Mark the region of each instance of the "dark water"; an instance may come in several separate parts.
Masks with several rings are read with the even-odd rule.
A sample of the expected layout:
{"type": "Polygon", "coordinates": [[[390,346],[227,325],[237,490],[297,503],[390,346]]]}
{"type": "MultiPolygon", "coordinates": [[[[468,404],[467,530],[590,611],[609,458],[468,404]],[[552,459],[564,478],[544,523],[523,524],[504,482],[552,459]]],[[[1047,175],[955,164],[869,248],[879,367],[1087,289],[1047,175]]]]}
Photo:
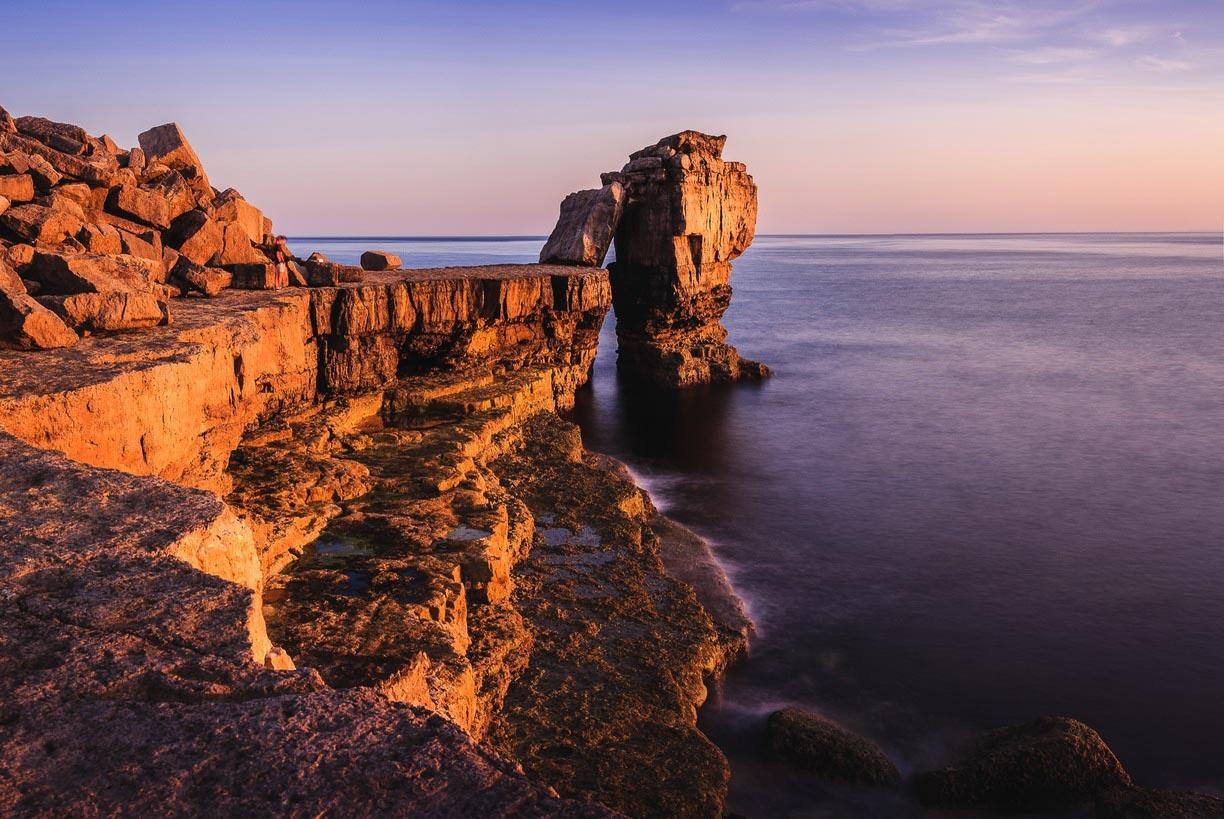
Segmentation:
{"type": "MultiPolygon", "coordinates": [[[[1220,237],[1204,235],[1011,236],[760,238],[735,266],[735,298],[725,322],[742,353],[772,365],[777,377],[764,384],[663,395],[634,391],[616,381],[614,319],[609,316],[592,385],[581,394],[576,416],[589,447],[629,462],[668,513],[710,539],[760,628],[751,656],[733,670],[701,721],[733,761],[732,808],[747,815],[906,815],[909,807],[783,775],[759,761],[759,731],[766,712],[793,702],[821,711],[882,742],[907,773],[944,763],[949,747],[976,731],[1048,714],[1073,715],[1098,729],[1141,784],[1224,789],[1224,278],[1220,237]]],[[[403,247],[413,265],[532,260],[539,240],[500,244],[444,243],[403,247]]]]}

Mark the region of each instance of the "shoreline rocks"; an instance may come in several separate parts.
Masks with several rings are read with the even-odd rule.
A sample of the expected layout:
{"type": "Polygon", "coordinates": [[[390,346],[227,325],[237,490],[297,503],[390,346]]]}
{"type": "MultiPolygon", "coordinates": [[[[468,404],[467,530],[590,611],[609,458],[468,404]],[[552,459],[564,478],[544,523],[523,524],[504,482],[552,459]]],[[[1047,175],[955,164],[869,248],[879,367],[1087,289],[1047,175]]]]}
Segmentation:
{"type": "Polygon", "coordinates": [[[793,766],[814,773],[853,784],[876,786],[894,786],[900,783],[901,776],[896,766],[874,742],[851,732],[825,717],[797,707],[788,707],[772,713],[767,719],[766,736],[770,750],[776,757],[793,766]]]}
{"type": "Polygon", "coordinates": [[[1078,720],[1062,717],[1043,717],[1030,722],[1000,729],[983,735],[954,766],[924,774],[915,781],[917,792],[923,804],[935,807],[960,808],[987,805],[1003,810],[1036,811],[1047,809],[1073,807],[1111,790],[1130,788],[1132,780],[1120,762],[1096,731],[1078,720]]]}
{"type": "Polygon", "coordinates": [[[372,271],[395,270],[402,266],[402,261],[399,256],[380,250],[369,250],[362,253],[360,259],[360,265],[362,269],[372,271]]]}

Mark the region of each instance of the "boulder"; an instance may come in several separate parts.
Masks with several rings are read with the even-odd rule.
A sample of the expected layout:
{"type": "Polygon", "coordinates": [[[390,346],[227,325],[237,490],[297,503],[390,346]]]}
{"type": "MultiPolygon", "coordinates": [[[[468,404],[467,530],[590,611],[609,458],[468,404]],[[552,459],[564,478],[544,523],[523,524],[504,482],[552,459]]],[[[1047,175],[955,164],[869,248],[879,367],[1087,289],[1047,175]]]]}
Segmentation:
{"type": "Polygon", "coordinates": [[[55,122],[42,117],[25,116],[15,119],[17,131],[26,136],[31,137],[59,151],[69,154],[82,154],[90,138],[83,128],[73,125],[55,122]]]}
{"type": "Polygon", "coordinates": [[[829,719],[796,707],[790,707],[771,713],[767,721],[766,736],[770,749],[775,756],[793,766],[835,779],[861,785],[894,785],[900,782],[900,774],[896,766],[875,743],[849,731],[829,719]]]}
{"type": "Polygon", "coordinates": [[[20,151],[32,156],[36,155],[45,158],[55,170],[64,175],[76,178],[94,185],[108,185],[119,168],[117,159],[109,154],[96,154],[86,157],[67,154],[44,144],[36,140],[19,134],[0,131],[0,151],[20,151]]]}
{"type": "Polygon", "coordinates": [[[70,200],[74,202],[84,209],[93,209],[93,190],[87,185],[83,183],[68,183],[59,185],[55,190],[54,194],[70,200]]]}
{"type": "Polygon", "coordinates": [[[47,193],[62,181],[63,177],[43,156],[32,155],[28,157],[29,173],[33,179],[36,189],[42,193],[47,193]]]}
{"type": "Polygon", "coordinates": [[[33,262],[25,275],[43,285],[43,292],[53,294],[71,294],[130,289],[147,290],[165,277],[160,260],[156,262],[128,255],[82,254],[67,254],[44,252],[35,252],[33,262]]]}
{"type": "Polygon", "coordinates": [[[0,131],[12,133],[16,133],[17,130],[14,118],[2,107],[0,107],[0,131]]]}
{"type": "Polygon", "coordinates": [[[400,257],[385,251],[375,250],[362,252],[360,260],[361,267],[366,270],[377,271],[399,269],[402,264],[400,257]]]}
{"type": "Polygon", "coordinates": [[[233,277],[231,286],[237,289],[278,289],[276,265],[266,261],[261,263],[245,263],[233,265],[230,269],[233,277]]]}
{"type": "Polygon", "coordinates": [[[250,263],[265,263],[270,260],[261,252],[252,245],[245,230],[238,223],[225,223],[222,230],[223,238],[222,248],[215,259],[215,263],[222,266],[250,263]]]}
{"type": "Polygon", "coordinates": [[[79,340],[77,334],[67,327],[63,320],[40,304],[29,295],[22,281],[6,262],[0,259],[0,346],[21,349],[50,349],[71,346],[79,340]]]}
{"type": "Polygon", "coordinates": [[[540,262],[597,267],[601,266],[620,222],[626,198],[625,187],[618,182],[614,181],[602,188],[573,192],[562,201],[558,222],[540,254],[540,262]]]}
{"type": "Polygon", "coordinates": [[[1096,819],[1221,819],[1224,815],[1224,797],[1200,793],[1136,788],[1112,790],[1096,798],[1096,819]]]}
{"type": "Polygon", "coordinates": [[[197,209],[188,212],[176,219],[166,237],[169,244],[192,261],[201,265],[206,265],[222,250],[223,242],[222,231],[212,219],[202,210],[197,209]]]}
{"type": "Polygon", "coordinates": [[[0,214],[3,214],[7,210],[11,203],[7,197],[0,195],[0,214]]]}
{"type": "Polygon", "coordinates": [[[76,237],[85,247],[88,253],[117,255],[125,252],[120,232],[114,226],[98,224],[86,224],[76,237]]]}
{"type": "Polygon", "coordinates": [[[35,193],[34,178],[26,172],[18,175],[12,175],[0,176],[0,194],[12,202],[28,202],[33,200],[35,193]]]}
{"type": "Polygon", "coordinates": [[[363,272],[360,268],[341,265],[333,262],[323,254],[315,252],[306,260],[304,267],[304,275],[306,286],[315,287],[331,287],[346,282],[358,282],[363,280],[363,272]]]}
{"type": "Polygon", "coordinates": [[[35,198],[34,203],[71,215],[83,223],[87,219],[84,210],[76,200],[60,194],[57,189],[48,194],[35,198]]]}
{"type": "Polygon", "coordinates": [[[22,272],[32,264],[36,250],[28,244],[16,244],[9,247],[7,253],[9,263],[17,272],[22,272]]]}
{"type": "Polygon", "coordinates": [[[173,284],[179,285],[183,290],[197,292],[209,297],[215,296],[222,290],[232,285],[233,278],[231,273],[225,270],[200,265],[181,255],[169,273],[169,281],[173,284]]]}
{"type": "Polygon", "coordinates": [[[923,774],[916,783],[920,799],[929,806],[945,808],[965,808],[984,805],[1004,810],[1038,811],[1073,807],[1108,791],[1131,786],[1131,779],[1117,758],[1099,735],[1086,724],[1064,717],[1044,717],[1025,724],[1003,728],[984,735],[954,767],[923,774]]]}
{"type": "Polygon", "coordinates": [[[36,246],[51,246],[58,245],[77,234],[83,226],[83,221],[70,213],[35,204],[26,204],[17,207],[13,207],[0,216],[0,224],[21,241],[36,246]]]}
{"type": "Polygon", "coordinates": [[[150,191],[158,194],[167,200],[169,207],[169,217],[171,222],[187,212],[196,208],[196,196],[181,174],[176,171],[170,170],[147,182],[143,186],[150,191]]]}
{"type": "Polygon", "coordinates": [[[142,173],[146,164],[146,157],[144,151],[138,147],[134,147],[128,151],[126,167],[139,177],[142,173]]]}
{"type": "Polygon", "coordinates": [[[211,199],[211,187],[201,161],[188,141],[177,123],[169,123],[146,130],[137,137],[147,161],[160,163],[180,173],[197,193],[208,193],[211,199]]]}
{"type": "Polygon", "coordinates": [[[60,296],[39,296],[38,301],[61,317],[68,325],[80,331],[105,332],[144,328],[170,324],[169,304],[152,293],[120,289],[103,292],[91,292],[60,296]]]}
{"type": "Polygon", "coordinates": [[[135,257],[155,261],[162,259],[164,255],[164,249],[161,243],[161,234],[154,230],[136,232],[120,229],[119,231],[122,244],[122,252],[135,257]]]}
{"type": "Polygon", "coordinates": [[[112,189],[107,204],[108,210],[164,230],[171,226],[171,206],[169,201],[157,191],[144,189],[131,185],[124,185],[112,189]]]}
{"type": "Polygon", "coordinates": [[[219,223],[233,223],[240,227],[251,243],[261,244],[270,230],[265,231],[265,218],[262,212],[244,199],[237,190],[230,188],[218,195],[212,203],[213,218],[219,223]]]}

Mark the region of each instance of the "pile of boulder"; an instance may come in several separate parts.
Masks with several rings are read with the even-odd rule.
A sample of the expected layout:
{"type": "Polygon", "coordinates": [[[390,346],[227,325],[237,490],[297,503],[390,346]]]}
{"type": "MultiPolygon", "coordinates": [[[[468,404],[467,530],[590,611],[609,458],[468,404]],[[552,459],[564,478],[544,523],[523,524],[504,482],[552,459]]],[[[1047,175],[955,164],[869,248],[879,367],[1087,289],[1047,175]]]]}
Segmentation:
{"type": "MultiPolygon", "coordinates": [[[[212,297],[226,287],[272,288],[278,285],[271,221],[232,188],[220,191],[212,186],[200,160],[177,123],[164,124],[139,134],[139,147],[120,149],[109,136],[93,137],[80,127],[31,116],[14,118],[0,107],[0,345],[25,349],[43,349],[70,346],[83,334],[134,329],[170,323],[170,299],[195,294],[212,297]]],[[[291,282],[306,285],[304,270],[291,263],[291,282]]]]}

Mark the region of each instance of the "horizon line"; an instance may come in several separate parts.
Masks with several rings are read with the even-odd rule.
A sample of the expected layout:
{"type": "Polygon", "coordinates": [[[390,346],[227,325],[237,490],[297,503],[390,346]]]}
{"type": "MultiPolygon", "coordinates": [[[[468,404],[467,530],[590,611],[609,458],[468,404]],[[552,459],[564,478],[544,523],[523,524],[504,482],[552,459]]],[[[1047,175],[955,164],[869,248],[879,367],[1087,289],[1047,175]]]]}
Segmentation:
{"type": "MultiPolygon", "coordinates": [[[[1135,235],[1224,235],[1224,229],[1207,229],[1157,230],[1088,230],[1066,231],[959,231],[854,233],[758,233],[755,238],[845,238],[990,236],[1073,236],[1106,235],[1120,236],[1135,235]]],[[[364,241],[390,240],[401,241],[469,241],[548,240],[548,234],[419,234],[337,235],[285,234],[291,240],[364,241]]]]}

